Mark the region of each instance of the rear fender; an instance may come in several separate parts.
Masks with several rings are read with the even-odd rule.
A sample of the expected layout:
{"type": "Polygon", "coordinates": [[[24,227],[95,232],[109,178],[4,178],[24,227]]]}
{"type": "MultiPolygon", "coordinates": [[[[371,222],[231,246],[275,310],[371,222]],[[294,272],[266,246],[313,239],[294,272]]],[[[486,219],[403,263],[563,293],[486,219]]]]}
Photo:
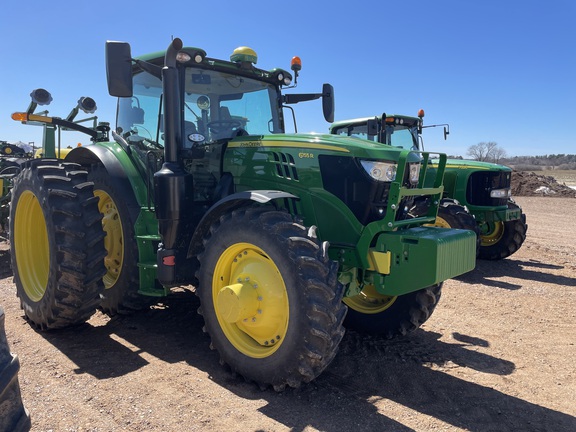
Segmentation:
{"type": "Polygon", "coordinates": [[[120,145],[114,142],[108,142],[106,143],[96,143],[92,145],[74,148],[64,159],[68,162],[74,162],[86,166],[97,164],[102,164],[105,168],[122,194],[133,194],[140,207],[150,206],[148,189],[140,174],[133,162],[120,145]]]}

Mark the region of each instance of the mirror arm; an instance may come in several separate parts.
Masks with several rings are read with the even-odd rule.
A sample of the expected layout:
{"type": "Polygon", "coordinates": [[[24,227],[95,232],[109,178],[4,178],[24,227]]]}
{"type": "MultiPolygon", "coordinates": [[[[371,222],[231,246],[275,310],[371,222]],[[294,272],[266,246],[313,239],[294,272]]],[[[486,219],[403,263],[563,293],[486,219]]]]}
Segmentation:
{"type": "Polygon", "coordinates": [[[318,99],[322,97],[324,95],[321,93],[316,93],[312,94],[289,94],[283,95],[283,103],[288,104],[294,104],[305,101],[309,101],[318,99]]]}
{"type": "Polygon", "coordinates": [[[147,72],[157,78],[160,79],[162,78],[162,67],[143,61],[136,59],[132,59],[133,62],[140,67],[143,71],[147,72]]]}

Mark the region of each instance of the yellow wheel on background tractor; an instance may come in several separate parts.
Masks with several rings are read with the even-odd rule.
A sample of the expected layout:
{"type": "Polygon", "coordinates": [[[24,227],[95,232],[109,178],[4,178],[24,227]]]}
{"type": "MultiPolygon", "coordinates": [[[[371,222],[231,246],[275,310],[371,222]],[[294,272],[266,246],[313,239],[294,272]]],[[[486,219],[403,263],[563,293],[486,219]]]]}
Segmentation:
{"type": "Polygon", "coordinates": [[[490,227],[489,232],[480,236],[481,240],[481,246],[486,247],[491,246],[499,242],[502,238],[504,234],[505,228],[504,223],[500,221],[489,224],[490,227]]]}
{"type": "Polygon", "coordinates": [[[344,333],[342,323],[347,309],[342,302],[343,286],[337,282],[337,265],[328,259],[326,247],[321,247],[312,229],[308,230],[295,222],[290,214],[265,207],[250,207],[224,214],[212,223],[203,240],[203,251],[198,257],[200,264],[198,275],[199,283],[196,292],[200,299],[199,313],[203,316],[205,324],[204,331],[210,335],[212,348],[219,352],[222,362],[246,379],[256,382],[262,389],[270,385],[279,392],[287,386],[299,387],[302,382],[309,382],[321,373],[334,357],[344,333]]]}

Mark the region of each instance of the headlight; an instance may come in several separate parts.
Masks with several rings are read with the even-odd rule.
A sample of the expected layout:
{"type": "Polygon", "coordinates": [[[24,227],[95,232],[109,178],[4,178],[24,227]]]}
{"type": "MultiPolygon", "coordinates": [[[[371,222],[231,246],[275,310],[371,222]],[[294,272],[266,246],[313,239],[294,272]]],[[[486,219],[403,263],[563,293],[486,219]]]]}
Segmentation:
{"type": "Polygon", "coordinates": [[[409,163],[410,171],[410,177],[409,179],[411,184],[417,184],[419,179],[420,169],[420,163],[411,163],[410,165],[409,163]]]}
{"type": "Polygon", "coordinates": [[[510,198],[511,196],[511,189],[507,188],[503,189],[495,189],[490,191],[490,197],[493,198],[510,198]]]}
{"type": "Polygon", "coordinates": [[[370,161],[362,160],[361,163],[366,172],[375,180],[379,181],[388,182],[394,181],[396,177],[397,164],[392,162],[388,162],[370,161]]]}

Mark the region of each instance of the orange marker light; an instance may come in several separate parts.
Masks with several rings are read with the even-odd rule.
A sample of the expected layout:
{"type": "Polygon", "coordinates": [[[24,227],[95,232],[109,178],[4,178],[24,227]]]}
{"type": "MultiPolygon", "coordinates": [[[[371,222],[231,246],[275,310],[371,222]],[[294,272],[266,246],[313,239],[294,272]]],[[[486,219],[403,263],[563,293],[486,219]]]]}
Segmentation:
{"type": "Polygon", "coordinates": [[[423,108],[422,110],[421,108],[418,112],[418,116],[419,118],[423,118],[425,115],[423,108]]]}
{"type": "Polygon", "coordinates": [[[27,121],[28,117],[27,113],[23,112],[16,112],[11,115],[11,118],[16,121],[27,121]]]}
{"type": "Polygon", "coordinates": [[[48,117],[43,115],[29,114],[25,112],[16,112],[11,115],[12,119],[16,121],[35,121],[43,123],[50,123],[54,122],[52,117],[48,117]]]}
{"type": "Polygon", "coordinates": [[[291,61],[291,69],[295,71],[300,71],[302,67],[301,63],[301,59],[297,56],[294,56],[291,61]]]}

